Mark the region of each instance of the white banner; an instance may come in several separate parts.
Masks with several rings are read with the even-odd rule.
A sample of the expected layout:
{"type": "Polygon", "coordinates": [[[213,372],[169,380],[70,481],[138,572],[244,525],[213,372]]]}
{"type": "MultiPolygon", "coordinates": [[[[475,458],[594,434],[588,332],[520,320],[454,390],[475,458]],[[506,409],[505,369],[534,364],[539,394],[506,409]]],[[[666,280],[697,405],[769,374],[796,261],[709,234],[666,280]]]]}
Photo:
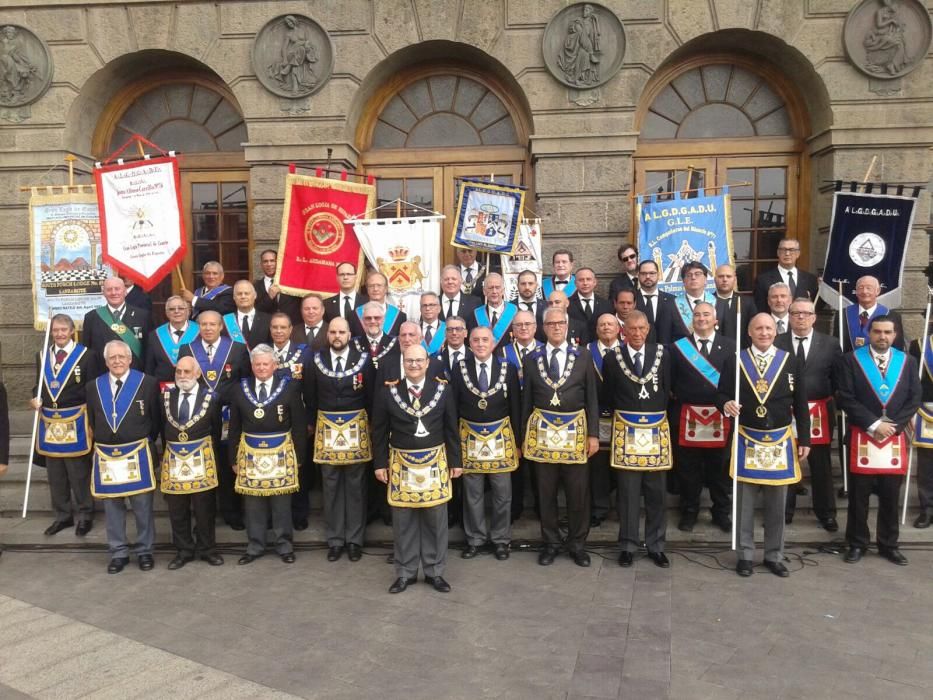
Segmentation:
{"type": "Polygon", "coordinates": [[[409,320],[420,321],[420,294],[426,291],[437,291],[440,286],[440,255],[441,233],[440,222],[444,217],[423,217],[419,218],[353,220],[354,230],[369,263],[388,278],[388,300],[406,313],[409,320]]]}
{"type": "Polygon", "coordinates": [[[112,273],[109,267],[102,263],[100,226],[97,201],[93,186],[82,186],[79,192],[55,193],[49,188],[33,188],[30,200],[31,261],[34,313],[34,328],[44,331],[51,314],[64,313],[71,317],[80,331],[86,313],[102,304],[102,284],[112,273]]]}
{"type": "Polygon", "coordinates": [[[178,175],[177,161],[173,156],[97,168],[94,173],[98,189],[105,260],[148,290],[158,284],[185,255],[186,239],[181,212],[181,198],[178,175]]]}
{"type": "Polygon", "coordinates": [[[542,261],[540,221],[536,219],[533,224],[525,220],[519,226],[517,245],[513,256],[501,255],[500,257],[505,285],[506,298],[510,300],[518,299],[518,275],[526,269],[536,273],[538,288],[538,297],[542,297],[541,288],[543,270],[542,261]]]}

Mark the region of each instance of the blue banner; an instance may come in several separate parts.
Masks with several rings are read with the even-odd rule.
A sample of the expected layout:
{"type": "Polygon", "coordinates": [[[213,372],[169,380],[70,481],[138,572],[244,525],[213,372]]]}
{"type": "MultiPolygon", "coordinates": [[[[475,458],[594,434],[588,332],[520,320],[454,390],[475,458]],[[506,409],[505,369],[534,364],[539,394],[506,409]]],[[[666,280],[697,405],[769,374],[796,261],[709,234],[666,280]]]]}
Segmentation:
{"type": "Polygon", "coordinates": [[[730,200],[727,188],[723,188],[720,195],[706,196],[702,189],[697,190],[697,197],[682,199],[679,192],[665,194],[674,198],[661,201],[651,201],[651,196],[638,196],[637,201],[637,215],[639,224],[638,247],[642,260],[653,259],[659,267],[659,289],[677,295],[682,293],[683,287],[680,276],[681,267],[688,262],[699,261],[711,272],[706,289],[714,291],[713,275],[717,266],[723,264],[732,264],[733,258],[730,213],[730,200]]]}
{"type": "Polygon", "coordinates": [[[820,296],[834,306],[838,304],[838,288],[841,280],[843,289],[843,306],[857,303],[855,295],[856,280],[869,275],[878,279],[882,292],[877,301],[889,307],[900,307],[904,264],[917,201],[914,197],[836,191],[834,201],[826,261],[822,277],[820,296]]]}

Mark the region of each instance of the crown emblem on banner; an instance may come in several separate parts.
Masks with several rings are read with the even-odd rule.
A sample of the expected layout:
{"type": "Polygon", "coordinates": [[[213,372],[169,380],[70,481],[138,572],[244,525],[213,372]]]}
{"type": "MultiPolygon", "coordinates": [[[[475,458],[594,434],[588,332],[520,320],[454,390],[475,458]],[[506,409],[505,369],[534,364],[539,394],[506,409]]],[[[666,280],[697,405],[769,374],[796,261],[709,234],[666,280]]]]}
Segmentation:
{"type": "Polygon", "coordinates": [[[404,261],[408,256],[410,251],[408,247],[400,245],[389,249],[388,254],[393,261],[400,262],[404,261]]]}

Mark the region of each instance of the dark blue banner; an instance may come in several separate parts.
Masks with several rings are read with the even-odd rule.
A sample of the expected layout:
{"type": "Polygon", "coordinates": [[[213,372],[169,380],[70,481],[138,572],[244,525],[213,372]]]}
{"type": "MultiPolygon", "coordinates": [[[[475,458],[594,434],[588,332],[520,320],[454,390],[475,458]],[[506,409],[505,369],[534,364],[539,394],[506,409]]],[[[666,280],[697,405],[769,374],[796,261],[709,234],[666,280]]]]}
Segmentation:
{"type": "Polygon", "coordinates": [[[833,306],[838,304],[839,281],[842,281],[843,305],[856,303],[854,290],[858,279],[865,276],[877,277],[883,291],[877,302],[890,307],[900,307],[903,270],[915,209],[916,199],[908,196],[869,194],[850,192],[835,192],[827,254],[820,296],[833,306]]]}

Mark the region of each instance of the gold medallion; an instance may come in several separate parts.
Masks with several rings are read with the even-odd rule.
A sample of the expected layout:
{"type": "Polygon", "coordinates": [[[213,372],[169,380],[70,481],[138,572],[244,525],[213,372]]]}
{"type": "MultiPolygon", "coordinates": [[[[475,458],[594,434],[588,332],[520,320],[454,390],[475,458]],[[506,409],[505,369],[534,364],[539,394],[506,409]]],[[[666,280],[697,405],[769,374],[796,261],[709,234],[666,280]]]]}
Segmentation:
{"type": "Polygon", "coordinates": [[[865,345],[865,339],[862,337],[858,337],[856,338],[855,339],[855,343],[854,343],[856,347],[860,347],[865,345]]]}
{"type": "Polygon", "coordinates": [[[188,440],[188,436],[186,432],[182,430],[183,431],[179,431],[178,436],[178,440],[181,441],[186,441],[188,440]]]}
{"type": "Polygon", "coordinates": [[[125,325],[121,324],[116,324],[116,328],[114,330],[118,335],[122,335],[126,333],[127,332],[127,328],[125,325]]]}
{"type": "Polygon", "coordinates": [[[52,405],[53,408],[56,409],[58,408],[58,406],[57,402],[53,402],[52,405]]]}
{"type": "Polygon", "coordinates": [[[53,380],[53,381],[49,383],[49,387],[53,389],[57,389],[61,386],[60,382],[56,380],[53,380]]]}
{"type": "Polygon", "coordinates": [[[553,396],[550,401],[551,406],[560,406],[560,400],[557,392],[555,389],[553,396]]]}
{"type": "Polygon", "coordinates": [[[206,377],[208,381],[212,381],[210,382],[216,381],[217,377],[217,371],[215,370],[208,370],[206,373],[206,377]]]}
{"type": "Polygon", "coordinates": [[[488,402],[483,398],[478,401],[478,407],[482,410],[486,410],[487,406],[488,406],[488,402]]]}
{"type": "Polygon", "coordinates": [[[763,394],[767,392],[769,388],[769,383],[765,378],[761,378],[756,381],[755,386],[755,391],[760,394],[763,394]]]}
{"type": "Polygon", "coordinates": [[[116,323],[114,323],[110,325],[110,329],[115,333],[119,333],[120,324],[116,323]]]}
{"type": "Polygon", "coordinates": [[[766,417],[768,411],[765,405],[759,405],[756,409],[756,415],[760,418],[766,417]]]}
{"type": "Polygon", "coordinates": [[[261,419],[264,417],[265,413],[264,409],[260,407],[254,410],[253,414],[256,419],[261,419]]]}

